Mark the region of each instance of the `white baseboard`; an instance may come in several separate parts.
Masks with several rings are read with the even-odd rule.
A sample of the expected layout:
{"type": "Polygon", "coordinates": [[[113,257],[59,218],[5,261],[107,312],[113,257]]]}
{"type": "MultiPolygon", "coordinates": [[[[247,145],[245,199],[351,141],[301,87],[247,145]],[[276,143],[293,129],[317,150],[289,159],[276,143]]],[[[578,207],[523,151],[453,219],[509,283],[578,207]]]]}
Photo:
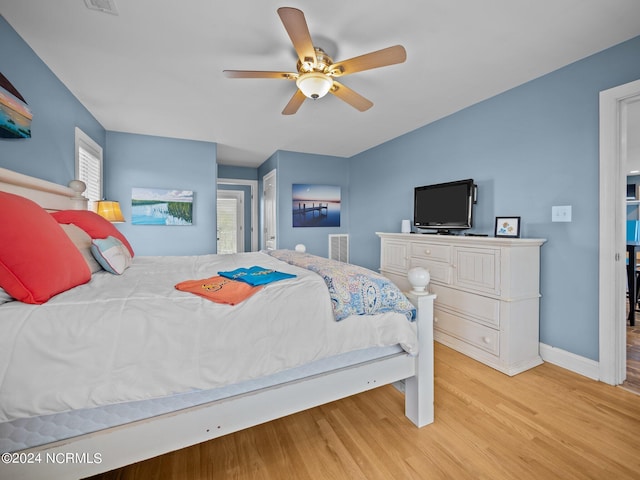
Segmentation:
{"type": "Polygon", "coordinates": [[[599,363],[595,361],[572,353],[546,344],[540,343],[540,354],[543,360],[571,371],[595,380],[599,380],[599,363]]]}

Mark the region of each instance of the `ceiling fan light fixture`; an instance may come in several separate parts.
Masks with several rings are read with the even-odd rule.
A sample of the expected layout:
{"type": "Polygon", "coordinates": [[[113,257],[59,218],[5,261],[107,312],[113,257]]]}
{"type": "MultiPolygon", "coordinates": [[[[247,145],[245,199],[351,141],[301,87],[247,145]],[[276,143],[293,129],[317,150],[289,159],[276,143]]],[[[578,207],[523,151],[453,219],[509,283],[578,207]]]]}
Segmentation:
{"type": "Polygon", "coordinates": [[[310,72],[299,76],[299,78],[295,81],[298,87],[306,97],[313,99],[321,98],[327,94],[331,88],[333,84],[332,78],[325,74],[320,72],[310,72]]]}

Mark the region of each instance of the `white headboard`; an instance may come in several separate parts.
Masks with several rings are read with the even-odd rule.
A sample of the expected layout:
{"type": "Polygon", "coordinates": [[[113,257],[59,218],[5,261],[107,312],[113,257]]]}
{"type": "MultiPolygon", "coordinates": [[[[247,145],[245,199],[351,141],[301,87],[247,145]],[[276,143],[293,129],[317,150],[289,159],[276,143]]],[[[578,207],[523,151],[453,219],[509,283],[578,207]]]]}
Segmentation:
{"type": "Polygon", "coordinates": [[[37,178],[15,172],[4,168],[0,168],[0,191],[3,191],[23,196],[32,200],[44,208],[51,211],[71,209],[78,210],[87,210],[87,199],[81,195],[86,187],[83,182],[76,180],[71,181],[68,187],[37,178]]]}

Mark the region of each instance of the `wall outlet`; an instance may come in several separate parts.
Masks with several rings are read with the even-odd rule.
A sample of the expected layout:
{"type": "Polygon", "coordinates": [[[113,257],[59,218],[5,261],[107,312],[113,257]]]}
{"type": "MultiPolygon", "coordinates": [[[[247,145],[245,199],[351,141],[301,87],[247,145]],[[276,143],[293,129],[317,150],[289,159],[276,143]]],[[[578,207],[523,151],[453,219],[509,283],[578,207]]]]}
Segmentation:
{"type": "Polygon", "coordinates": [[[572,222],[572,206],[552,206],[552,222],[572,222]]]}

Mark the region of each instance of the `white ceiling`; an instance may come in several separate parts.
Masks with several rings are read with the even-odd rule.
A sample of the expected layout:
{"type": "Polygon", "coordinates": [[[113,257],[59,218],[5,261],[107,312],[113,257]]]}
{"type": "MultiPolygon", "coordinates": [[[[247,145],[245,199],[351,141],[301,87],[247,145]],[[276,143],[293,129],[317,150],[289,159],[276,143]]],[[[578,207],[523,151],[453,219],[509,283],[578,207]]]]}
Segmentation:
{"type": "Polygon", "coordinates": [[[319,2],[256,0],[233,1],[211,0],[115,0],[118,16],[87,9],[83,0],[0,0],[0,13],[107,130],[217,142],[219,164],[257,166],[278,149],[349,157],[487,98],[640,34],[640,1],[634,0],[326,0],[319,2]],[[306,100],[295,116],[280,115],[296,88],[293,82],[271,79],[228,79],[221,74],[224,69],[295,71],[296,55],[276,11],[281,5],[303,9],[314,42],[339,61],[396,44],[405,45],[408,60],[404,63],[342,77],[341,82],[371,100],[375,106],[362,114],[332,95],[316,101],[306,100]]]}

